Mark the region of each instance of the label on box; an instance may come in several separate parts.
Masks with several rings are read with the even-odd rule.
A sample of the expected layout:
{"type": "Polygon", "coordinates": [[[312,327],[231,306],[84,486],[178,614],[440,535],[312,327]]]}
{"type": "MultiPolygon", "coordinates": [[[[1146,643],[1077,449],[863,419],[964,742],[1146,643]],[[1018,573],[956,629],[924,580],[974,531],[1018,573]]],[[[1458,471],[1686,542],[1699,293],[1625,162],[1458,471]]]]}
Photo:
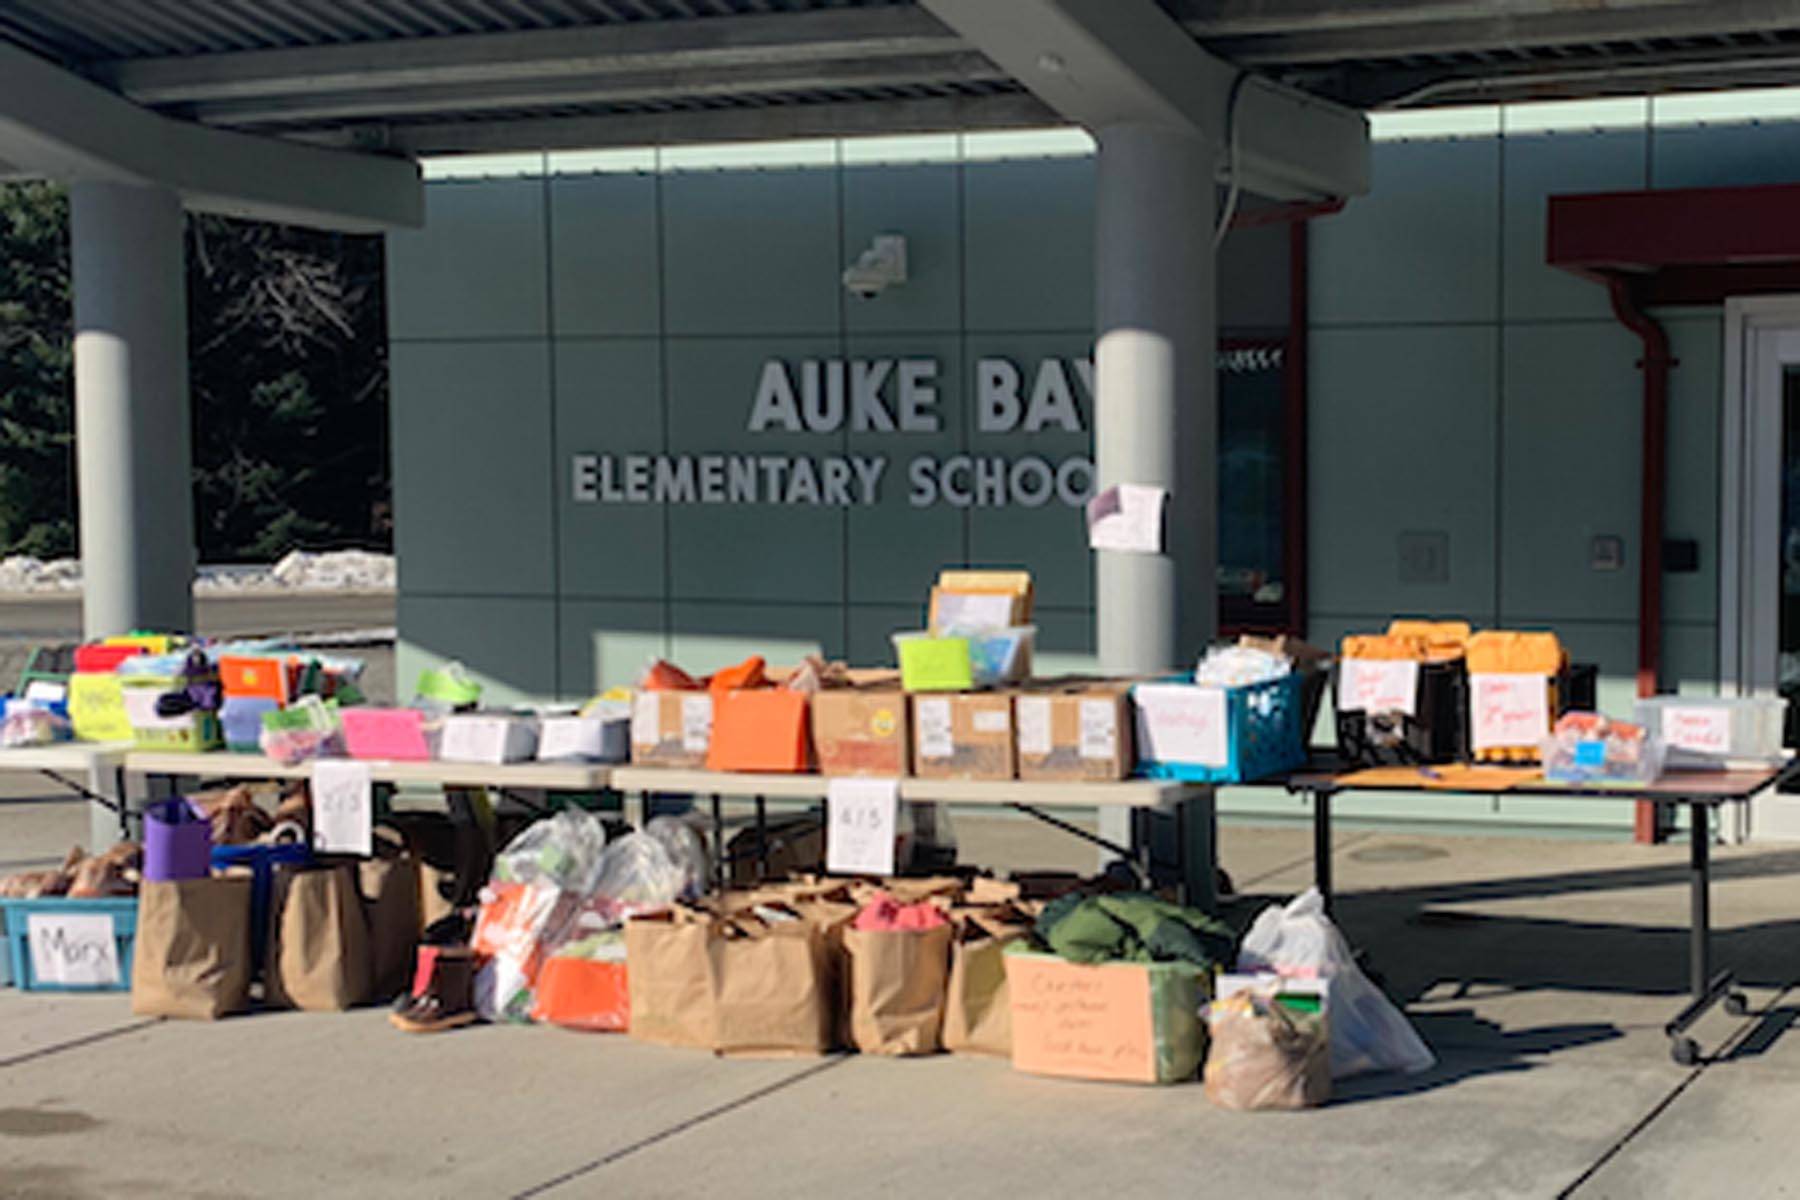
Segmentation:
{"type": "Polygon", "coordinates": [[[1142,737],[1142,756],[1148,761],[1188,763],[1212,767],[1225,767],[1229,761],[1227,698],[1224,689],[1177,685],[1140,685],[1135,691],[1142,737]]]}
{"type": "Polygon", "coordinates": [[[954,756],[954,739],[951,703],[947,698],[922,698],[916,704],[916,714],[918,722],[917,747],[920,758],[943,759],[954,756]]]}
{"type": "Polygon", "coordinates": [[[898,801],[898,783],[897,779],[833,778],[828,785],[827,869],[831,874],[892,875],[895,869],[898,801]]]}
{"type": "Polygon", "coordinates": [[[1501,747],[1535,747],[1551,732],[1547,677],[1542,674],[1471,674],[1471,747],[1477,751],[1501,747]]]}
{"type": "Polygon", "coordinates": [[[314,849],[324,853],[345,853],[366,856],[372,854],[372,829],[373,791],[372,770],[369,763],[351,760],[320,759],[313,762],[311,773],[314,849]]]}
{"type": "Polygon", "coordinates": [[[1043,756],[1050,754],[1053,748],[1051,701],[1046,697],[1021,696],[1017,699],[1016,706],[1018,729],[1018,750],[1023,755],[1043,756]]]}
{"type": "Polygon", "coordinates": [[[1079,754],[1082,759],[1110,760],[1116,757],[1118,745],[1117,714],[1118,706],[1111,700],[1085,699],[1079,703],[1079,754]]]}
{"type": "Polygon", "coordinates": [[[1661,733],[1669,747],[1718,756],[1728,756],[1731,746],[1732,713],[1729,708],[1708,706],[1671,706],[1663,709],[1661,733]]]}
{"type": "Polygon", "coordinates": [[[576,758],[598,758],[603,752],[603,723],[599,719],[577,717],[548,717],[541,723],[538,757],[545,760],[576,758]]]}
{"type": "Polygon", "coordinates": [[[26,930],[34,977],[38,983],[69,987],[115,986],[121,982],[121,971],[112,916],[104,913],[27,913],[26,930]]]}
{"type": "Polygon", "coordinates": [[[463,715],[447,719],[443,729],[440,757],[449,761],[491,763],[505,762],[509,719],[502,717],[482,717],[463,715]]]}
{"type": "Polygon", "coordinates": [[[681,707],[683,749],[690,753],[703,753],[709,748],[713,711],[711,695],[692,695],[683,697],[681,707]]]}
{"type": "Polygon", "coordinates": [[[631,722],[631,740],[634,745],[656,746],[660,739],[660,701],[662,693],[646,691],[638,694],[634,699],[631,722]]]}
{"type": "Polygon", "coordinates": [[[1416,715],[1420,664],[1413,660],[1385,660],[1345,659],[1340,664],[1337,709],[1346,712],[1397,712],[1409,717],[1416,715]]]}
{"type": "Polygon", "coordinates": [[[1010,729],[1010,716],[1006,710],[980,710],[972,714],[972,727],[975,733],[990,734],[1004,734],[1010,729]]]}

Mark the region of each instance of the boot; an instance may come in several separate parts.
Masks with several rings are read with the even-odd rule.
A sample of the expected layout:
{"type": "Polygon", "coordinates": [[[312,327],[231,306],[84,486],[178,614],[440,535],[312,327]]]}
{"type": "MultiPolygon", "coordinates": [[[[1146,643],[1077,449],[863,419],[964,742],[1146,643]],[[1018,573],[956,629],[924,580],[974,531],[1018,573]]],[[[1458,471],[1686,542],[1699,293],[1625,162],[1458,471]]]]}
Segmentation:
{"type": "Polygon", "coordinates": [[[403,1000],[390,1015],[390,1020],[397,1028],[410,1033],[438,1032],[471,1024],[478,1019],[473,1005],[474,955],[468,947],[429,947],[434,955],[429,980],[422,991],[403,1000]]]}

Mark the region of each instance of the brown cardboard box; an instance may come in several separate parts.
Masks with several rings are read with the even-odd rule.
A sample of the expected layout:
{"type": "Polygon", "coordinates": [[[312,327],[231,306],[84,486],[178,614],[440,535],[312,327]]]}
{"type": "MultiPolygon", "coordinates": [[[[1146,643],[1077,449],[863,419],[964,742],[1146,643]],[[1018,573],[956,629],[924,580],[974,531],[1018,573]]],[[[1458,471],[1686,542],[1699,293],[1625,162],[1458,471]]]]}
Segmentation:
{"type": "Polygon", "coordinates": [[[856,686],[824,688],[812,696],[812,733],[819,772],[828,776],[865,776],[898,777],[910,774],[910,727],[906,694],[900,689],[897,672],[885,672],[856,686]]]}
{"type": "Polygon", "coordinates": [[[1015,776],[1015,746],[1011,693],[991,692],[987,693],[919,694],[912,696],[913,750],[914,774],[922,778],[988,780],[1012,780],[1015,776]]]}
{"type": "Polygon", "coordinates": [[[1015,693],[1015,722],[1018,746],[1018,778],[1039,781],[1108,781],[1128,778],[1135,764],[1127,683],[1096,680],[1073,680],[1039,683],[1015,693]]]}
{"type": "Polygon", "coordinates": [[[704,769],[711,738],[713,699],[709,693],[698,691],[646,691],[638,694],[634,701],[631,729],[631,761],[633,765],[704,769]]]}

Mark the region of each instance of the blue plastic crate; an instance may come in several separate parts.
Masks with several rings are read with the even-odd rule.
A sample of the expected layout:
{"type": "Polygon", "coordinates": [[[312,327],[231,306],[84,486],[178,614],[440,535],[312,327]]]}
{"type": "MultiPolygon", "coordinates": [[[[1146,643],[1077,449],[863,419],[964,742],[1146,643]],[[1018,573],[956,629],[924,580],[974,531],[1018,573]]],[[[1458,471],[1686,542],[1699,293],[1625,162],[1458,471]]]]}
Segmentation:
{"type": "MultiPolygon", "coordinates": [[[[1297,673],[1264,683],[1221,689],[1225,693],[1226,761],[1223,765],[1140,758],[1136,772],[1143,777],[1205,783],[1242,783],[1270,777],[1302,766],[1307,758],[1304,725],[1303,676],[1297,673]]],[[[1140,755],[1144,755],[1149,744],[1141,712],[1137,715],[1140,755]]],[[[1158,682],[1202,688],[1181,677],[1158,682]]]]}
{"type": "Polygon", "coordinates": [[[58,899],[0,899],[0,932],[5,938],[12,985],[26,990],[47,991],[129,991],[137,917],[136,897],[58,899]],[[120,971],[117,984],[88,987],[40,983],[34,976],[28,938],[28,917],[32,914],[106,914],[111,916],[120,971]]]}

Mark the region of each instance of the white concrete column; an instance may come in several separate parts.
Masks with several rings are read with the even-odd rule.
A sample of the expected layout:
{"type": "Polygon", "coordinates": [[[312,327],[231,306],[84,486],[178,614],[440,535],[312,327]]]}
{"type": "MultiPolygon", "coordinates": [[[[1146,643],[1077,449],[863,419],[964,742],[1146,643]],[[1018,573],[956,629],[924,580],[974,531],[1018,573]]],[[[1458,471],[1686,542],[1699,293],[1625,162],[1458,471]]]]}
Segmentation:
{"type": "Polygon", "coordinates": [[[1123,124],[1099,129],[1096,234],[1097,347],[1095,441],[1098,488],[1124,483],[1159,485],[1169,492],[1166,551],[1158,555],[1101,551],[1096,555],[1097,646],[1101,669],[1111,672],[1147,673],[1191,666],[1216,631],[1217,451],[1215,264],[1212,243],[1215,208],[1214,148],[1194,133],[1146,124],[1123,124]]]}
{"type": "MultiPolygon", "coordinates": [[[[1190,669],[1216,631],[1217,445],[1214,149],[1196,133],[1148,124],[1123,124],[1099,128],[1096,233],[1097,318],[1095,447],[1098,488],[1127,483],[1161,486],[1169,492],[1164,553],[1156,555],[1102,551],[1096,553],[1097,646],[1101,669],[1125,675],[1190,669]]],[[[1212,903],[1216,820],[1210,799],[1188,805],[1189,897],[1202,905],[1212,903]]],[[[1102,809],[1099,832],[1115,842],[1148,840],[1160,862],[1175,859],[1178,825],[1161,813],[1134,829],[1128,812],[1102,809]]]]}
{"type": "Polygon", "coordinates": [[[79,497],[80,550],[84,577],[83,627],[90,638],[139,628],[191,631],[194,542],[182,202],[167,188],[106,182],[73,184],[71,226],[75,332],[75,424],[79,497]]]}

